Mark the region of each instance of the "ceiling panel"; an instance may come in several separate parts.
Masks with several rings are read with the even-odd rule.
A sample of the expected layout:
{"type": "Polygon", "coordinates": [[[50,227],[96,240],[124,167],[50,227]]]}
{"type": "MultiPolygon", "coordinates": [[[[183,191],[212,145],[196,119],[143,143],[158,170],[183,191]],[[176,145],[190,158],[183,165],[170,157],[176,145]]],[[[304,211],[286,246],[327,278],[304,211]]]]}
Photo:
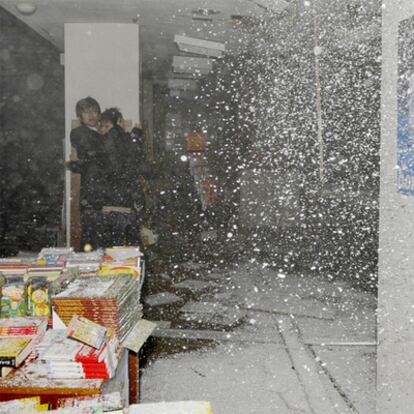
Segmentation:
{"type": "MultiPolygon", "coordinates": [[[[174,34],[186,35],[214,41],[225,42],[229,37],[232,27],[230,21],[232,14],[251,15],[263,15],[266,11],[263,6],[249,0],[103,0],[28,0],[38,8],[33,15],[27,16],[20,14],[15,6],[22,1],[14,0],[0,0],[0,5],[31,27],[62,51],[64,43],[63,34],[64,23],[85,22],[116,22],[125,23],[138,22],[140,26],[144,71],[158,72],[157,77],[164,76],[159,73],[165,69],[165,61],[172,61],[172,56],[179,52],[174,42],[174,34]],[[211,22],[193,20],[193,16],[201,16],[205,14],[211,18],[211,22]],[[213,10],[213,14],[209,15],[207,10],[213,10]]],[[[276,4],[286,0],[274,0],[276,4]]]]}
{"type": "MultiPolygon", "coordinates": [[[[235,48],[238,34],[234,32],[234,28],[231,16],[236,15],[262,17],[269,16],[269,9],[278,12],[283,11],[289,4],[303,8],[306,3],[302,0],[23,0],[37,6],[36,12],[29,17],[21,14],[15,9],[20,0],[0,0],[0,5],[23,21],[63,51],[63,32],[64,23],[73,22],[116,22],[125,23],[138,22],[140,26],[144,73],[155,73],[157,78],[165,77],[171,66],[173,55],[180,53],[174,42],[174,34],[182,35],[220,42],[225,42],[227,53],[231,53],[235,48]],[[210,21],[193,20],[193,16],[212,19],[210,21]]],[[[314,6],[326,27],[331,21],[331,29],[327,28],[326,33],[333,32],[339,27],[348,30],[346,23],[349,19],[349,11],[353,10],[368,16],[375,15],[379,9],[380,0],[314,0],[314,6]]]]}

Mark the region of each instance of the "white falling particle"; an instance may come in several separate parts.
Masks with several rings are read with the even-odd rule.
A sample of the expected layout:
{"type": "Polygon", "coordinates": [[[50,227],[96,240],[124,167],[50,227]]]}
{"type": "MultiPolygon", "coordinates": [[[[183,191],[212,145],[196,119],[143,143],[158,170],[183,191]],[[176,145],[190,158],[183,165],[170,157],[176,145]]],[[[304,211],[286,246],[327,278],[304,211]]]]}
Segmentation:
{"type": "Polygon", "coordinates": [[[314,49],[314,53],[316,57],[317,56],[321,55],[323,50],[322,47],[318,46],[317,45],[314,49]]]}
{"type": "Polygon", "coordinates": [[[232,238],[233,237],[233,233],[232,232],[228,232],[227,234],[227,238],[232,238]]]}
{"type": "Polygon", "coordinates": [[[180,158],[180,159],[182,162],[186,162],[188,159],[186,155],[182,155],[180,158]]]}

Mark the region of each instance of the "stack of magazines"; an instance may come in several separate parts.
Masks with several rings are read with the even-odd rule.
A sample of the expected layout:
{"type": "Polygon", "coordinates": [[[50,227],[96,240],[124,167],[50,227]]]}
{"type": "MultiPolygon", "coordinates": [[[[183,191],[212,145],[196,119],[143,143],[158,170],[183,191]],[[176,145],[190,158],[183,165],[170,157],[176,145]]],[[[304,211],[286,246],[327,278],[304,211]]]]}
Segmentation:
{"type": "Polygon", "coordinates": [[[67,256],[66,265],[66,269],[78,269],[81,275],[92,275],[96,273],[99,269],[102,261],[103,255],[103,250],[95,250],[97,251],[85,252],[80,252],[76,253],[74,252],[67,256]]]}
{"type": "Polygon", "coordinates": [[[18,367],[25,359],[34,359],[36,355],[35,346],[42,340],[47,328],[47,318],[15,317],[17,318],[1,318],[0,321],[0,376],[4,377],[14,368],[18,367]]]}
{"type": "Polygon", "coordinates": [[[105,254],[103,258],[103,262],[98,273],[101,275],[114,275],[127,274],[139,278],[141,275],[141,258],[142,254],[140,251],[139,247],[129,246],[124,246],[120,247],[105,248],[105,254]]]}
{"type": "Polygon", "coordinates": [[[107,337],[103,342],[101,346],[97,349],[68,337],[64,330],[49,330],[45,336],[44,340],[37,348],[40,360],[47,364],[48,377],[54,379],[108,379],[114,376],[118,361],[117,352],[118,343],[115,337],[107,337]]]}
{"type": "Polygon", "coordinates": [[[98,324],[111,329],[114,334],[122,341],[130,331],[137,321],[142,315],[142,306],[140,302],[140,282],[136,277],[125,275],[120,276],[94,277],[81,277],[72,282],[65,290],[55,296],[52,300],[53,308],[65,325],[68,325],[74,315],[81,316],[86,318],[98,324]]]}

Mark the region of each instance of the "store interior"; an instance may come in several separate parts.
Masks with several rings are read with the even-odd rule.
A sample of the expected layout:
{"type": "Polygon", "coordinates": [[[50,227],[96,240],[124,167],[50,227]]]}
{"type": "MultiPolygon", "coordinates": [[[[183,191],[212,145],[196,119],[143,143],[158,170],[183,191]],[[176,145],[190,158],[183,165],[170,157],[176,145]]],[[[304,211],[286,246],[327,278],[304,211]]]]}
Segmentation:
{"type": "MultiPolygon", "coordinates": [[[[381,64],[381,4],[374,0],[225,0],[139,0],[85,0],[33,1],[0,0],[0,257],[27,256],[47,248],[73,247],[78,253],[85,250],[73,200],[76,180],[64,166],[71,158],[70,134],[77,100],[92,95],[105,108],[117,106],[129,122],[142,128],[145,139],[145,157],[153,172],[146,180],[145,234],[138,242],[146,267],[141,293],[143,318],[158,322],[158,327],[139,351],[141,392],[138,400],[145,403],[188,400],[211,400],[214,413],[244,412],[248,413],[299,412],[375,412],[376,311],[379,229],[381,64]],[[78,24],[86,37],[97,38],[96,49],[85,51],[85,60],[73,61],[79,42],[70,43],[70,30],[78,24]],[[285,350],[298,348],[283,327],[289,326],[289,314],[298,316],[297,332],[308,349],[306,357],[285,350]],[[316,385],[297,367],[310,360],[323,361],[324,378],[316,385]],[[117,31],[122,26],[134,27],[138,38],[121,40],[117,31]],[[107,78],[99,78],[100,70],[85,69],[90,61],[99,68],[104,61],[107,78]],[[234,392],[237,369],[246,387],[234,392]],[[124,70],[133,59],[136,65],[129,81],[124,70]],[[268,366],[258,369],[266,354],[273,355],[268,366]],[[220,393],[215,386],[219,377],[225,378],[220,393]],[[108,24],[107,37],[95,35],[108,24]],[[199,310],[207,302],[217,311],[199,310]],[[298,371],[297,378],[289,373],[291,363],[298,371]],[[332,411],[327,401],[345,411],[332,411]],[[274,386],[253,386],[275,380],[274,386]],[[248,369],[239,361],[249,358],[248,369]],[[276,377],[282,371],[286,384],[276,377]],[[176,385],[174,371],[182,379],[176,385]]],[[[310,371],[321,372],[319,365],[310,371]]]]}

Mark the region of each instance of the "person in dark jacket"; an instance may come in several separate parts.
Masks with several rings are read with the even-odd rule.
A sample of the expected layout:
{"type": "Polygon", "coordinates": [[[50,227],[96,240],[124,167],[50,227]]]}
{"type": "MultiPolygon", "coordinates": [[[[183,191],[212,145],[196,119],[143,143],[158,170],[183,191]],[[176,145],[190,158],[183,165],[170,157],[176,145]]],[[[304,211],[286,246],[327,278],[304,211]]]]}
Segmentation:
{"type": "Polygon", "coordinates": [[[123,118],[119,109],[114,107],[105,110],[101,115],[100,128],[104,149],[108,163],[108,167],[106,171],[108,186],[106,205],[114,208],[105,208],[104,220],[106,244],[137,244],[138,238],[139,226],[142,220],[144,196],[139,178],[142,166],[142,160],[136,156],[135,148],[132,144],[131,136],[121,127],[123,118]],[[129,213],[124,209],[130,209],[129,213]],[[122,207],[122,210],[117,207],[122,207]]]}
{"type": "Polygon", "coordinates": [[[118,108],[109,108],[104,111],[101,116],[100,127],[100,132],[102,135],[103,148],[108,162],[107,175],[108,189],[106,203],[112,206],[133,207],[133,201],[131,189],[133,187],[135,178],[131,174],[132,155],[130,151],[129,142],[129,136],[124,130],[121,125],[122,121],[122,115],[118,108]]]}
{"type": "Polygon", "coordinates": [[[102,138],[98,131],[98,127],[101,111],[98,103],[93,97],[87,97],[78,101],[76,105],[76,114],[81,124],[80,126],[72,130],[70,136],[71,143],[77,154],[77,160],[69,162],[68,168],[73,172],[81,174],[80,202],[80,206],[82,233],[81,241],[82,245],[91,244],[93,248],[101,246],[102,234],[102,208],[105,202],[105,196],[106,186],[104,173],[106,161],[102,145],[102,138]]]}

